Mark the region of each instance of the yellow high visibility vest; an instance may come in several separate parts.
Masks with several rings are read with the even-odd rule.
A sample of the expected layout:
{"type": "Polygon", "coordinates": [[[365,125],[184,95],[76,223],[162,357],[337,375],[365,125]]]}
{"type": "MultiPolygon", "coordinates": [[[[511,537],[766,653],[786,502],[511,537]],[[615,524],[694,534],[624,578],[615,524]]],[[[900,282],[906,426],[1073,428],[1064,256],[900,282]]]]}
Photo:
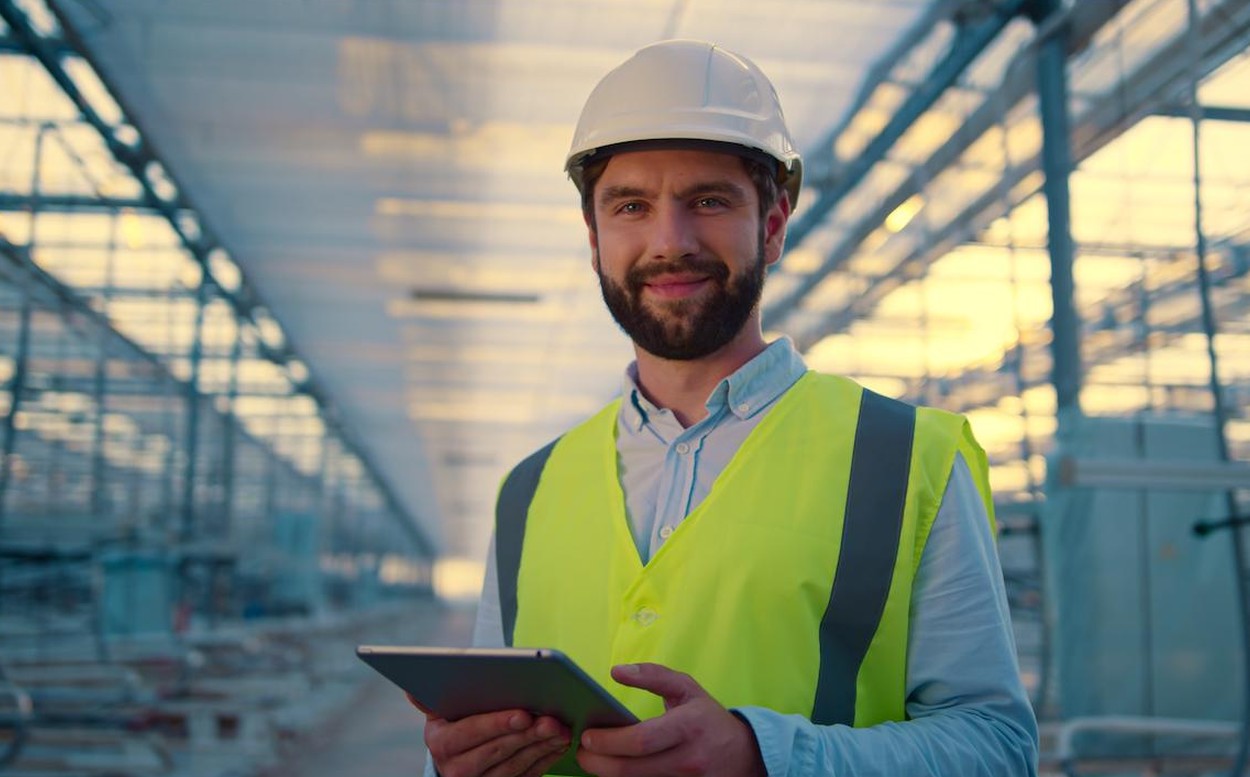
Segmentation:
{"type": "Polygon", "coordinates": [[[688,515],[646,565],[642,564],[628,526],[617,470],[615,431],[618,400],[516,468],[501,490],[496,542],[506,637],[513,646],[558,647],[643,719],[663,713],[661,698],[613,682],[608,669],[617,664],[651,660],[689,674],[725,707],[758,706],[806,716],[817,722],[865,726],[904,718],[907,634],[913,579],[957,452],[963,453],[991,516],[986,459],[963,416],[928,408],[916,408],[866,391],[851,380],[809,372],[783,395],[742,444],[701,504],[688,515]]]}

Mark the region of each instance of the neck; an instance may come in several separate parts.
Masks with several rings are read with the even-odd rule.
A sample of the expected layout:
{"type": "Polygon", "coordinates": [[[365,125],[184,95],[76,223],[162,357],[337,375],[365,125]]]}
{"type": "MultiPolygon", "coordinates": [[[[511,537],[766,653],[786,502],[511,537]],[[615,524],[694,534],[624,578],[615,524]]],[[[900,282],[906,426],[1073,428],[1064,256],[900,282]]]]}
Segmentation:
{"type": "Polygon", "coordinates": [[[706,400],[717,384],[764,350],[766,346],[758,327],[747,325],[735,339],[710,355],[692,360],[676,360],[662,359],[635,346],[639,389],[656,406],[670,410],[682,425],[687,428],[707,416],[706,400]]]}

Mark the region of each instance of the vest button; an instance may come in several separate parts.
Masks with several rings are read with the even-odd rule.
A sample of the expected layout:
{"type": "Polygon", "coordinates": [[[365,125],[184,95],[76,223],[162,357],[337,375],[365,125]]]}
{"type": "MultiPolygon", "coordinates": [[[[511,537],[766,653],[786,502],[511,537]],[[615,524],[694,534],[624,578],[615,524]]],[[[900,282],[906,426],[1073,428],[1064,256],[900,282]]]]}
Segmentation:
{"type": "Polygon", "coordinates": [[[635,622],[640,626],[647,627],[653,624],[659,617],[658,613],[650,607],[642,607],[636,611],[632,617],[635,622]]]}

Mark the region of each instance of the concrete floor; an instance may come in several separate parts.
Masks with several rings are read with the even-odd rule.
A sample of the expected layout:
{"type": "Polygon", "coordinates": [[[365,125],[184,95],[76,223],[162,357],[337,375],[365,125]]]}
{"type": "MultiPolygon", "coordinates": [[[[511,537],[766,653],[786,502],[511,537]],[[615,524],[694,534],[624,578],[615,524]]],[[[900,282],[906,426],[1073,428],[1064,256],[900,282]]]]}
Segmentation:
{"type": "MultiPolygon", "coordinates": [[[[425,757],[423,742],[424,716],[408,703],[402,691],[361,663],[362,684],[352,701],[303,741],[284,750],[294,750],[296,755],[278,769],[267,771],[266,777],[342,777],[346,775],[367,775],[371,777],[411,777],[422,774],[425,757]]],[[[412,621],[402,629],[404,644],[469,645],[474,614],[471,609],[449,609],[430,606],[413,613],[412,621]]]]}
{"type": "Polygon", "coordinates": [[[411,777],[422,773],[425,757],[422,741],[423,716],[408,704],[402,693],[383,678],[369,679],[355,701],[313,740],[305,744],[295,759],[273,777],[341,777],[345,775],[368,775],[372,777],[411,777]]]}

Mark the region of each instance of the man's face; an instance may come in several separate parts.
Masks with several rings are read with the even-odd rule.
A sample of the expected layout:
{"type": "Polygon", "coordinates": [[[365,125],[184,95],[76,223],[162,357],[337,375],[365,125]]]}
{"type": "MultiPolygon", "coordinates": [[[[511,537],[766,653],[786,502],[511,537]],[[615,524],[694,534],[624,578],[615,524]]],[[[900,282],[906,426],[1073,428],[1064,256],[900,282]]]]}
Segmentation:
{"type": "Polygon", "coordinates": [[[623,153],[610,158],[594,189],[595,224],[590,234],[595,266],[605,302],[616,321],[641,350],[668,360],[692,360],[713,354],[732,342],[750,321],[758,328],[758,307],[766,266],[779,259],[787,207],[780,202],[761,220],[757,191],[738,156],[714,152],[682,150],[650,150],[623,153]]]}

